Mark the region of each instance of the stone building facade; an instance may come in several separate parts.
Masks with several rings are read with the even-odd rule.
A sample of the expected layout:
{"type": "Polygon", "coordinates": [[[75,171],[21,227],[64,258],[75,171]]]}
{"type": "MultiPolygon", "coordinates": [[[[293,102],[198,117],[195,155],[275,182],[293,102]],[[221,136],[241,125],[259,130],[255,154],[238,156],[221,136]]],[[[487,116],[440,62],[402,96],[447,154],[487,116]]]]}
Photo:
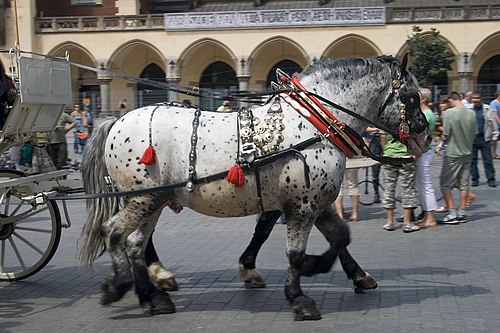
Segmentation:
{"type": "MultiPolygon", "coordinates": [[[[261,91],[267,89],[275,68],[280,67],[291,72],[302,69],[316,60],[346,56],[360,56],[365,57],[389,54],[400,57],[406,53],[405,41],[412,33],[412,27],[418,24],[425,32],[435,27],[447,42],[455,57],[452,70],[435,84],[434,91],[447,90],[464,91],[478,89],[489,99],[500,84],[500,4],[493,0],[410,0],[306,0],[302,1],[254,0],[227,1],[203,0],[69,0],[63,1],[41,0],[18,0],[0,3],[0,47],[5,50],[18,43],[21,50],[60,56],[68,53],[71,61],[95,68],[101,68],[129,76],[146,78],[187,87],[198,87],[223,94],[231,90],[250,90],[261,91]]],[[[184,100],[184,96],[114,77],[106,74],[73,67],[72,76],[75,100],[90,98],[95,108],[104,112],[116,111],[120,99],[127,98],[133,107],[164,100],[184,100]]],[[[187,97],[194,103],[210,108],[217,106],[215,100],[187,97]]],[[[9,61],[6,53],[1,53],[3,64],[9,61]]]]}

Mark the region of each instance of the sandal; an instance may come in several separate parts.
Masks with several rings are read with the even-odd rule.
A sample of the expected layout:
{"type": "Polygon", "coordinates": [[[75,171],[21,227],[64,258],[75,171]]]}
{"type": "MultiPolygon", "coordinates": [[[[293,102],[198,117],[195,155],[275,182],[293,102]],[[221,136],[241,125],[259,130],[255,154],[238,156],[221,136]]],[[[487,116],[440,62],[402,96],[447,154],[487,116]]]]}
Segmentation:
{"type": "Polygon", "coordinates": [[[415,223],[415,225],[416,225],[422,229],[430,229],[435,228],[437,227],[437,223],[435,222],[427,223],[423,223],[424,222],[420,223],[415,223]]]}
{"type": "Polygon", "coordinates": [[[449,212],[448,208],[447,208],[443,206],[441,206],[441,207],[435,210],[434,212],[437,213],[445,213],[449,212]]]}
{"type": "Polygon", "coordinates": [[[468,198],[467,196],[466,206],[464,207],[469,208],[470,205],[477,199],[477,195],[473,194],[474,193],[469,193],[468,198]]]}

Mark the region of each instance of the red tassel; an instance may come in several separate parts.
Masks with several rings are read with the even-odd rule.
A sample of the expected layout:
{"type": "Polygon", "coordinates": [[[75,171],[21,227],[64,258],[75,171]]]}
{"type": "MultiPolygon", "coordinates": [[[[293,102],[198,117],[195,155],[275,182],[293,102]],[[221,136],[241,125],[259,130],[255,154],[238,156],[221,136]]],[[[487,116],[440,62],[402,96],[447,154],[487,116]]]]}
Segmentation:
{"type": "Polygon", "coordinates": [[[233,184],[237,187],[241,187],[243,186],[245,182],[244,173],[242,169],[239,165],[235,164],[236,165],[233,165],[229,171],[227,176],[226,179],[229,183],[233,184]]]}
{"type": "Polygon", "coordinates": [[[154,148],[151,146],[153,145],[149,145],[147,149],[145,151],[140,160],[140,163],[142,163],[146,165],[151,165],[156,163],[156,154],[154,148]]]}

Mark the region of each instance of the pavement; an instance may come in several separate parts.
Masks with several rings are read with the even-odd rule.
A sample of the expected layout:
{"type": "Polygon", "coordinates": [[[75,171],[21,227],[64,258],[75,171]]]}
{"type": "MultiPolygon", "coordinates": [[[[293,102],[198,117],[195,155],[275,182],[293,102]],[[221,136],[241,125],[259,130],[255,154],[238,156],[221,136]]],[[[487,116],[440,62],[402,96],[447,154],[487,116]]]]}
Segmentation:
{"type": "MultiPolygon", "coordinates": [[[[166,210],[161,216],[155,234],[155,243],[164,263],[177,277],[181,289],[170,294],[177,308],[176,314],[152,316],[140,307],[135,293],[129,292],[121,301],[106,307],[99,305],[100,283],[111,274],[109,257],[105,255],[96,261],[96,271],[88,272],[79,267],[75,259],[77,241],[86,215],[85,202],[69,201],[69,208],[73,225],[64,231],[56,254],[45,268],[30,278],[14,282],[0,282],[0,332],[207,332],[478,332],[500,332],[500,261],[498,241],[500,235],[499,202],[499,188],[488,187],[483,178],[480,185],[472,189],[479,197],[468,210],[469,223],[457,225],[441,225],[436,228],[405,234],[400,229],[390,232],[381,229],[386,220],[384,210],[377,205],[361,206],[359,223],[350,223],[352,233],[351,254],[379,283],[379,288],[357,295],[337,262],[332,272],[302,279],[302,290],[315,300],[323,318],[319,321],[295,322],[283,292],[287,266],[285,251],[286,225],[278,224],[258,256],[257,266],[267,282],[267,289],[246,290],[236,272],[238,259],[253,234],[255,216],[223,219],[203,216],[187,208],[178,215],[166,210]]],[[[317,230],[313,229],[308,245],[308,253],[321,254],[328,246],[317,230]]],[[[500,160],[495,160],[496,171],[500,172],[500,160]]]]}

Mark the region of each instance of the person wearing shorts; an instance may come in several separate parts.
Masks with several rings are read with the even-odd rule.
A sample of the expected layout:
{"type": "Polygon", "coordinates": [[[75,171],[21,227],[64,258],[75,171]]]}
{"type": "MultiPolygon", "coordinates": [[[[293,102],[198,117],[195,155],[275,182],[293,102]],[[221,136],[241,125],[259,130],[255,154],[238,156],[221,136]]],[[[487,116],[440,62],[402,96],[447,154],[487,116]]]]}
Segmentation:
{"type": "Polygon", "coordinates": [[[446,201],[450,213],[440,222],[447,224],[457,224],[467,222],[465,211],[467,203],[467,196],[469,189],[469,182],[472,148],[477,131],[476,115],[473,111],[463,106],[458,93],[454,92],[447,95],[452,107],[443,114],[443,135],[448,143],[446,152],[443,163],[443,171],[440,182],[441,190],[446,201]],[[455,183],[458,183],[460,194],[460,205],[458,209],[455,208],[455,203],[451,191],[455,183]]]}

